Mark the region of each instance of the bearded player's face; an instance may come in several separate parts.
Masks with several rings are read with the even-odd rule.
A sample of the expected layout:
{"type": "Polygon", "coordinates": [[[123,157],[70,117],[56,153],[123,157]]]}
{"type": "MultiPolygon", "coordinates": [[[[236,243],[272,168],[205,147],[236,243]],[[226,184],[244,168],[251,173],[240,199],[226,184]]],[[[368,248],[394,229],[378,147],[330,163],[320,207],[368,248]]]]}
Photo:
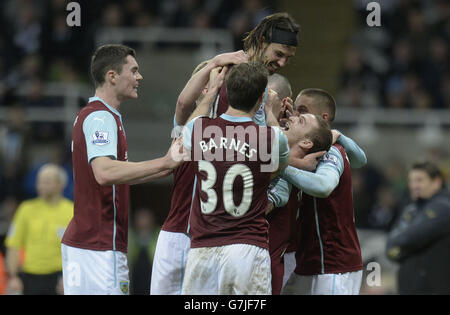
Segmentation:
{"type": "Polygon", "coordinates": [[[288,62],[291,57],[295,56],[296,51],[296,47],[284,45],[276,43],[270,43],[263,48],[261,57],[263,62],[267,67],[270,74],[276,73],[278,69],[284,67],[288,62]]]}

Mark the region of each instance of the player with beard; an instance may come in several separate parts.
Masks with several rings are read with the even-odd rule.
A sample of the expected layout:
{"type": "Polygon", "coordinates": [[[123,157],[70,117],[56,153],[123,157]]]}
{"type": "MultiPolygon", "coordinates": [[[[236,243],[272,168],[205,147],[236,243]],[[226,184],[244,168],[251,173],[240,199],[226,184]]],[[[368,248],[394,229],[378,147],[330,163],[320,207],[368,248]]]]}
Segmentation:
{"type": "MultiPolygon", "coordinates": [[[[210,73],[219,67],[230,66],[251,60],[263,60],[267,70],[271,73],[286,65],[289,59],[295,55],[299,27],[291,16],[286,13],[277,13],[267,17],[256,27],[252,30],[244,40],[244,51],[222,54],[202,63],[178,97],[174,120],[174,127],[181,126],[186,123],[200,101],[208,90],[204,88],[208,83],[210,73]]],[[[162,232],[159,237],[153,265],[151,290],[151,294],[180,294],[187,256],[190,247],[189,220],[192,198],[196,183],[190,161],[185,163],[174,172],[174,184],[172,193],[171,208],[162,228],[162,232]]],[[[215,117],[228,109],[228,99],[226,93],[226,85],[223,83],[221,90],[222,96],[218,98],[211,109],[210,116],[215,117]]],[[[262,124],[265,119],[263,105],[254,117],[257,123],[262,124]]],[[[275,96],[266,89],[264,103],[269,101],[275,96]]],[[[313,169],[317,163],[314,155],[307,160],[313,169]]],[[[283,103],[294,104],[291,98],[287,97],[283,103]]],[[[210,87],[209,96],[214,95],[210,87]]]]}

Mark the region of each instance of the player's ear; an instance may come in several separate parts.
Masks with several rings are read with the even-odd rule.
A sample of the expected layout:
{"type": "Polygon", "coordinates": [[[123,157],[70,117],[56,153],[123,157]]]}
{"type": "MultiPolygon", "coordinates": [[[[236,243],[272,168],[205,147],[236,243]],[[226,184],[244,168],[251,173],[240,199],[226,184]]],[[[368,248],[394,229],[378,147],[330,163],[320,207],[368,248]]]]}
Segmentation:
{"type": "Polygon", "coordinates": [[[327,122],[328,122],[329,116],[330,115],[326,112],[323,112],[321,115],[322,118],[327,122]]]}
{"type": "Polygon", "coordinates": [[[300,140],[297,145],[303,150],[306,151],[310,150],[313,146],[313,142],[309,139],[302,139],[304,140],[300,140]]]}
{"type": "Polygon", "coordinates": [[[105,74],[106,79],[105,81],[112,83],[110,84],[114,84],[116,83],[117,73],[115,71],[111,70],[109,70],[106,74],[106,76],[105,74]]]}

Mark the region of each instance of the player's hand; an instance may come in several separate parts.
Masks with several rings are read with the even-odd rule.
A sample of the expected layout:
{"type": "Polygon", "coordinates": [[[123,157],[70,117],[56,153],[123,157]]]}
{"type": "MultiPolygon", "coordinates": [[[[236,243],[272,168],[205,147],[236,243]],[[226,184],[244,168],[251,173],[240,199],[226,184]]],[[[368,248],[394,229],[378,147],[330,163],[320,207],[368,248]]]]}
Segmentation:
{"type": "Polygon", "coordinates": [[[268,90],[268,94],[264,108],[266,115],[270,112],[273,112],[276,117],[278,116],[281,107],[281,103],[279,99],[278,94],[277,92],[269,88],[268,90]]]}
{"type": "Polygon", "coordinates": [[[174,169],[180,165],[184,162],[185,152],[183,145],[182,139],[182,135],[172,141],[172,143],[165,157],[167,163],[167,167],[170,169],[174,169]]]}
{"type": "Polygon", "coordinates": [[[277,92],[269,88],[268,93],[268,94],[264,108],[266,119],[266,124],[269,126],[279,126],[278,119],[277,120],[279,109],[280,111],[281,102],[279,99],[278,94],[277,92]],[[273,113],[277,112],[277,114],[276,115],[273,113]]]}
{"type": "Polygon", "coordinates": [[[287,97],[282,100],[282,104],[280,108],[280,113],[279,111],[278,119],[280,126],[284,127],[289,118],[289,117],[293,115],[293,102],[291,98],[287,97]]]}
{"type": "Polygon", "coordinates": [[[334,129],[332,131],[331,129],[332,135],[332,144],[335,144],[339,138],[341,134],[338,130],[334,129]]]}
{"type": "Polygon", "coordinates": [[[289,97],[285,97],[282,101],[282,103],[285,107],[287,111],[288,111],[291,116],[294,112],[293,107],[294,109],[294,104],[293,100],[289,97]]]}
{"type": "Polygon", "coordinates": [[[225,53],[215,56],[212,60],[213,64],[216,67],[220,66],[221,67],[226,66],[232,64],[238,64],[246,62],[248,62],[248,56],[243,50],[239,50],[239,51],[229,53],[225,53]]]}
{"type": "Polygon", "coordinates": [[[290,156],[289,159],[289,165],[293,166],[299,169],[301,169],[307,171],[315,171],[319,162],[320,159],[325,153],[326,155],[326,151],[318,151],[320,152],[311,153],[307,155],[302,158],[298,158],[294,156],[290,156]]]}
{"type": "Polygon", "coordinates": [[[208,87],[208,91],[214,93],[216,93],[222,86],[225,80],[225,77],[229,67],[225,66],[223,67],[217,67],[211,70],[209,80],[208,87]]]}

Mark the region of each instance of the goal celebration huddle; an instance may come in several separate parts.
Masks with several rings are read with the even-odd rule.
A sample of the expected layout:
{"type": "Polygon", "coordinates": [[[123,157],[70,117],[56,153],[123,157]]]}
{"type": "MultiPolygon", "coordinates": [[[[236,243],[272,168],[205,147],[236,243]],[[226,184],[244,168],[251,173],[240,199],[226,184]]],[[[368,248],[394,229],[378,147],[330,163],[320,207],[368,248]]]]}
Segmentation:
{"type": "Polygon", "coordinates": [[[91,59],[91,74],[95,84],[95,94],[76,116],[72,136],[72,155],[74,175],[74,215],[65,232],[62,241],[64,294],[126,294],[130,285],[127,258],[128,242],[129,186],[144,183],[168,176],[174,176],[170,208],[158,237],[151,274],[150,295],[269,295],[292,294],[360,294],[363,264],[354,218],[351,169],[363,167],[367,161],[364,151],[351,139],[331,127],[338,112],[334,96],[320,87],[305,88],[294,96],[288,78],[276,73],[280,68],[289,67],[289,60],[295,56],[301,33],[299,24],[287,13],[275,13],[264,18],[243,40],[243,50],[220,54],[199,64],[192,72],[173,107],[173,129],[171,135],[160,135],[174,138],[160,158],[137,162],[129,161],[126,130],[120,111],[123,102],[129,99],[138,99],[139,85],[146,75],[140,72],[139,59],[134,49],[124,45],[110,44],[98,47],[91,59]]]}

